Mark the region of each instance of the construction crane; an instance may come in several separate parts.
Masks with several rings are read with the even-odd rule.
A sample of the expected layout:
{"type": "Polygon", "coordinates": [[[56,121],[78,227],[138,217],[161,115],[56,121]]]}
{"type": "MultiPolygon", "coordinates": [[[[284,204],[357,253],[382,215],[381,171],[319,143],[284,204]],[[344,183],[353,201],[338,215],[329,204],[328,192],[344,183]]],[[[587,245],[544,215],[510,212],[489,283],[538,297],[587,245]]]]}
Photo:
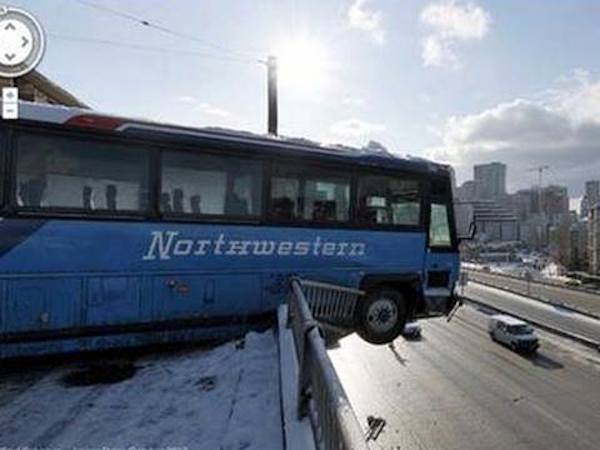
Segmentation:
{"type": "Polygon", "coordinates": [[[543,178],[543,172],[548,170],[551,168],[547,165],[542,165],[528,169],[529,172],[534,172],[534,171],[538,172],[538,180],[539,182],[537,192],[537,208],[539,213],[544,217],[544,209],[542,200],[543,190],[542,186],[543,178]]]}
{"type": "Polygon", "coordinates": [[[540,165],[542,166],[537,166],[529,169],[528,171],[530,172],[534,172],[534,171],[538,172],[538,179],[539,183],[538,185],[540,190],[542,189],[543,173],[543,172],[548,170],[551,168],[547,165],[540,165]]]}

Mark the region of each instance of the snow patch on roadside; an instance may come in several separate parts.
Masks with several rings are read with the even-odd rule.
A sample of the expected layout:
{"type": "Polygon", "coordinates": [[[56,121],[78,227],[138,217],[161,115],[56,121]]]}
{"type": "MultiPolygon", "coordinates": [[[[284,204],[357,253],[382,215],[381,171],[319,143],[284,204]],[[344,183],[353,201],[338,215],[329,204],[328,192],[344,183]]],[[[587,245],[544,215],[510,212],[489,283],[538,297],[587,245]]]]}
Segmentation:
{"type": "Polygon", "coordinates": [[[148,356],[135,361],[138,371],[131,378],[116,384],[79,387],[67,387],[61,380],[73,367],[54,370],[7,404],[0,406],[0,435],[3,446],[14,447],[80,448],[85,447],[185,447],[189,449],[260,450],[278,450],[283,448],[279,385],[277,343],[272,331],[246,334],[244,348],[237,348],[234,341],[208,351],[198,350],[166,355],[148,356]]]}

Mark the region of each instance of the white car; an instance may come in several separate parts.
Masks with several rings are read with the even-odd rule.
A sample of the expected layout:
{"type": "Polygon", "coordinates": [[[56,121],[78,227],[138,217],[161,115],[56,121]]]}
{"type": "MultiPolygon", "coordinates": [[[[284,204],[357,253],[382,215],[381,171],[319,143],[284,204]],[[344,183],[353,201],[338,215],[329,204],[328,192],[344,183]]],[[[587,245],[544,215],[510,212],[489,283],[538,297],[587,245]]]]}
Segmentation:
{"type": "Polygon", "coordinates": [[[488,328],[489,333],[492,340],[502,343],[508,346],[514,351],[532,353],[536,351],[539,346],[538,339],[534,329],[526,322],[508,315],[498,314],[490,317],[488,328]]]}

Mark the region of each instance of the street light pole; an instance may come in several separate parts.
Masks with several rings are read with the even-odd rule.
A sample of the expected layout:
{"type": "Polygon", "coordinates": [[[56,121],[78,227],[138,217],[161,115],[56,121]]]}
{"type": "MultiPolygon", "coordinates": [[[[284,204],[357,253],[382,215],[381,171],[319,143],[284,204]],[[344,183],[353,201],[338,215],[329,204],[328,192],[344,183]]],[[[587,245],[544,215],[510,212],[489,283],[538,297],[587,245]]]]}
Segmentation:
{"type": "Polygon", "coordinates": [[[274,135],[278,135],[278,104],[277,93],[277,58],[274,56],[268,56],[267,66],[268,74],[268,133],[274,135]]]}

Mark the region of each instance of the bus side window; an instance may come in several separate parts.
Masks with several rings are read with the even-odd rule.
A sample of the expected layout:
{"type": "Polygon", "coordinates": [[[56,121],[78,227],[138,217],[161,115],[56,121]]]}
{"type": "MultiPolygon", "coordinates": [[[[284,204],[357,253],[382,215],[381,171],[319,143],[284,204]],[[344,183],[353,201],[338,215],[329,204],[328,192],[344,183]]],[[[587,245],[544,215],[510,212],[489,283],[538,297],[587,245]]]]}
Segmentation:
{"type": "Polygon", "coordinates": [[[173,190],[173,211],[177,213],[183,213],[184,211],[184,193],[182,189],[178,188],[173,190]]]}
{"type": "Polygon", "coordinates": [[[160,196],[160,206],[161,212],[165,213],[169,213],[173,212],[173,208],[172,210],[171,205],[170,194],[167,192],[162,192],[160,196]]]}
{"type": "Polygon", "coordinates": [[[229,156],[217,156],[177,151],[164,151],[162,162],[162,190],[160,206],[162,214],[174,213],[179,214],[245,216],[258,216],[261,212],[262,184],[262,166],[260,162],[229,156]]]}
{"type": "Polygon", "coordinates": [[[271,216],[276,219],[283,220],[293,220],[299,218],[300,200],[300,180],[292,175],[285,173],[278,169],[273,177],[271,184],[271,216]]]}
{"type": "Polygon", "coordinates": [[[113,184],[108,184],[106,187],[106,209],[110,210],[111,211],[116,211],[117,209],[117,197],[118,193],[117,186],[113,184]]]}
{"type": "Polygon", "coordinates": [[[202,213],[201,204],[201,196],[199,195],[194,195],[190,197],[190,208],[192,213],[195,214],[200,214],[202,213]]]}
{"type": "Polygon", "coordinates": [[[322,222],[345,222],[349,220],[350,190],[350,180],[346,177],[330,174],[324,174],[309,177],[306,181],[305,186],[304,219],[322,222]]]}
{"type": "Polygon", "coordinates": [[[276,166],[271,185],[271,209],[270,214],[274,219],[283,220],[300,220],[322,222],[344,222],[349,220],[350,192],[350,180],[347,176],[330,171],[309,170],[305,173],[295,167],[276,166]]]}
{"type": "Polygon", "coordinates": [[[450,247],[451,243],[449,223],[448,212],[448,208],[446,204],[438,203],[431,203],[431,212],[429,236],[429,247],[450,247]]]}
{"type": "Polygon", "coordinates": [[[40,209],[54,208],[105,211],[110,214],[118,211],[143,212],[149,203],[149,156],[145,149],[130,145],[116,144],[93,139],[79,139],[36,133],[22,133],[17,138],[17,203],[20,207],[40,209]],[[94,192],[100,193],[97,197],[92,196],[94,192]]]}
{"type": "Polygon", "coordinates": [[[421,202],[419,184],[416,180],[397,177],[374,175],[366,175],[359,178],[359,189],[357,214],[359,222],[366,224],[384,224],[417,226],[420,222],[421,202]]]}
{"type": "Polygon", "coordinates": [[[93,195],[94,195],[92,187],[86,185],[83,189],[82,195],[83,207],[88,210],[94,210],[94,200],[93,195]]]}

